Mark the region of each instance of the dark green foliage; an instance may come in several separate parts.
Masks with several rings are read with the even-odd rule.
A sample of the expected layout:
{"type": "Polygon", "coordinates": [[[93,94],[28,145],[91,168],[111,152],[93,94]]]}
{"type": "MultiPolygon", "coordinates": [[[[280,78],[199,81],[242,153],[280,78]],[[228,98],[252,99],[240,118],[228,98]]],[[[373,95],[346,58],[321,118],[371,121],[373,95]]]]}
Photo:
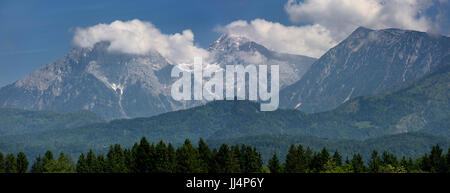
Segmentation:
{"type": "Polygon", "coordinates": [[[342,166],[342,158],[338,151],[336,150],[334,154],[333,153],[333,158],[332,158],[335,165],[336,166],[342,166]]]}
{"type": "MultiPolygon", "coordinates": [[[[109,173],[127,173],[128,169],[126,163],[126,159],[124,153],[124,152],[119,144],[110,147],[109,151],[106,156],[106,160],[104,164],[105,170],[104,172],[109,173]]],[[[100,172],[101,167],[97,160],[97,169],[96,173],[100,172]]]]}
{"type": "Polygon", "coordinates": [[[176,157],[176,152],[172,144],[170,143],[169,142],[168,149],[168,155],[169,165],[168,163],[169,168],[168,168],[170,172],[175,173],[176,171],[177,158],[176,157]]]}
{"type": "Polygon", "coordinates": [[[32,173],[43,173],[44,171],[44,165],[43,160],[39,154],[36,158],[36,159],[33,164],[30,171],[32,173]]]}
{"type": "Polygon", "coordinates": [[[187,139],[183,145],[179,148],[176,151],[176,161],[177,159],[176,168],[176,172],[179,173],[200,173],[207,172],[203,169],[207,168],[203,165],[205,164],[202,160],[197,148],[196,148],[191,144],[190,140],[187,139]]]}
{"type": "Polygon", "coordinates": [[[99,154],[97,157],[98,173],[103,173],[107,171],[106,161],[104,156],[103,154],[99,154]]]}
{"type": "MultiPolygon", "coordinates": [[[[399,134],[360,141],[340,139],[324,139],[315,137],[293,136],[267,135],[250,136],[238,138],[219,140],[210,140],[206,142],[212,147],[217,147],[224,143],[231,144],[246,144],[257,148],[261,153],[265,164],[270,159],[274,152],[277,152],[281,161],[283,161],[287,154],[291,144],[300,144],[304,147],[309,147],[315,151],[319,151],[324,147],[328,149],[338,150],[340,155],[344,158],[349,157],[351,158],[354,154],[359,152],[366,159],[363,161],[369,161],[371,154],[374,149],[378,150],[382,152],[387,150],[398,157],[404,156],[408,157],[417,158],[429,152],[433,145],[439,144],[439,146],[445,148],[445,149],[450,148],[450,139],[435,136],[423,133],[407,133],[403,134],[399,134]]],[[[306,149],[305,154],[309,151],[306,149]]]]}
{"type": "Polygon", "coordinates": [[[156,150],[155,167],[155,172],[160,173],[170,173],[174,172],[174,161],[172,160],[173,158],[173,148],[170,151],[169,149],[163,141],[160,141],[156,146],[156,150]]]}
{"type": "Polygon", "coordinates": [[[16,159],[17,164],[16,165],[18,174],[19,173],[26,173],[28,169],[29,164],[28,160],[26,156],[23,152],[19,152],[17,155],[17,161],[16,159]]]}
{"type": "Polygon", "coordinates": [[[211,172],[216,172],[217,174],[217,171],[213,171],[214,167],[215,169],[215,165],[216,161],[213,158],[212,152],[211,151],[208,146],[202,138],[200,138],[198,146],[200,156],[206,167],[205,166],[204,171],[211,172]]]}
{"type": "Polygon", "coordinates": [[[313,172],[318,173],[325,171],[325,167],[331,160],[328,150],[325,148],[323,148],[321,152],[313,155],[312,160],[310,164],[310,167],[313,172]]]}
{"type": "MultiPolygon", "coordinates": [[[[359,153],[354,153],[351,160],[347,159],[342,165],[342,158],[337,150],[331,157],[326,148],[315,152],[308,146],[305,151],[302,145],[291,145],[284,164],[280,161],[276,153],[270,158],[268,165],[264,166],[259,152],[254,147],[245,145],[235,145],[231,147],[227,144],[222,144],[218,151],[215,147],[212,152],[201,139],[198,147],[194,147],[190,141],[186,140],[184,144],[175,150],[171,144],[166,145],[162,140],[156,146],[151,144],[143,137],[140,143],[135,143],[131,149],[123,149],[119,144],[111,145],[106,157],[102,154],[97,155],[91,150],[86,153],[81,153],[75,165],[69,156],[61,152],[56,160],[51,151],[47,151],[43,157],[37,156],[29,172],[36,173],[117,173],[137,173],[141,172],[156,173],[206,173],[260,173],[264,172],[279,173],[366,173],[415,173],[420,172],[443,173],[449,173],[448,160],[450,151],[445,154],[438,144],[431,148],[430,154],[426,154],[416,159],[403,156],[400,160],[393,154],[386,151],[380,157],[377,151],[373,150],[367,166],[364,162],[363,156],[359,153]],[[149,162],[144,164],[145,159],[149,162]]],[[[0,164],[3,164],[1,172],[10,173],[27,173],[28,163],[25,153],[18,153],[16,158],[13,154],[7,154],[5,159],[0,151],[0,164]]]]}
{"type": "Polygon", "coordinates": [[[29,133],[35,133],[44,131],[57,129],[72,128],[94,123],[103,122],[103,119],[98,116],[94,113],[87,111],[81,111],[70,113],[62,114],[54,112],[48,111],[31,111],[15,109],[10,109],[0,108],[0,136],[5,135],[15,135],[29,133]]]}
{"type": "Polygon", "coordinates": [[[153,154],[154,148],[151,147],[149,143],[145,137],[144,136],[141,140],[139,145],[137,149],[136,156],[136,167],[137,171],[144,173],[150,173],[154,168],[154,164],[153,160],[154,160],[153,154]]]}
{"type": "Polygon", "coordinates": [[[17,164],[15,156],[12,154],[7,154],[5,160],[5,170],[4,168],[5,173],[17,173],[17,164]]]}
{"type": "Polygon", "coordinates": [[[2,152],[0,152],[0,173],[4,173],[5,171],[5,160],[4,156],[2,152]]]}
{"type": "Polygon", "coordinates": [[[87,173],[96,173],[100,172],[100,168],[97,160],[97,156],[95,154],[92,149],[86,154],[86,161],[87,169],[88,167],[87,173]]]}
{"type": "Polygon", "coordinates": [[[304,152],[303,148],[300,144],[297,149],[296,145],[291,145],[288,153],[286,156],[286,160],[285,167],[284,169],[286,173],[303,173],[305,172],[308,165],[304,152]]]}
{"type": "Polygon", "coordinates": [[[371,158],[369,162],[369,168],[368,168],[371,173],[377,173],[381,170],[380,169],[382,162],[379,156],[377,151],[375,149],[372,153],[371,158]]]}
{"type": "Polygon", "coordinates": [[[244,173],[258,173],[262,172],[263,166],[263,162],[260,153],[256,151],[256,148],[250,146],[242,145],[240,155],[241,153],[241,172],[244,173]]]}
{"type": "Polygon", "coordinates": [[[281,168],[281,164],[278,158],[276,153],[275,152],[273,156],[269,161],[269,162],[268,166],[271,173],[280,173],[282,172],[281,168]]]}
{"type": "Polygon", "coordinates": [[[45,167],[47,172],[52,173],[73,173],[75,172],[75,168],[71,158],[70,157],[70,156],[63,154],[65,153],[60,153],[57,160],[53,160],[46,165],[43,167],[45,167]]]}
{"type": "Polygon", "coordinates": [[[449,148],[446,155],[446,165],[447,173],[450,173],[450,148],[449,148]]]}
{"type": "Polygon", "coordinates": [[[37,170],[34,171],[38,172],[40,169],[40,173],[72,173],[76,172],[75,166],[70,156],[65,154],[61,152],[56,160],[54,157],[52,151],[51,152],[50,150],[45,153],[43,158],[41,160],[40,156],[37,157],[35,163],[33,164],[37,170]]]}
{"type": "Polygon", "coordinates": [[[241,159],[242,157],[240,149],[238,145],[234,145],[236,146],[232,146],[231,149],[229,161],[230,166],[229,167],[230,173],[240,173],[241,171],[241,165],[243,162],[241,159]]]}
{"type": "Polygon", "coordinates": [[[354,155],[351,161],[352,169],[354,173],[361,173],[365,172],[366,168],[365,170],[365,166],[363,160],[363,159],[360,153],[358,153],[354,155]]]}
{"type": "MultiPolygon", "coordinates": [[[[79,157],[76,165],[76,169],[77,173],[88,173],[89,171],[89,169],[85,158],[84,153],[81,153],[79,157]]],[[[36,158],[39,159],[39,158],[40,157],[36,158]]]]}
{"type": "Polygon", "coordinates": [[[214,155],[215,167],[216,168],[215,172],[218,173],[230,173],[230,163],[231,153],[229,148],[227,144],[223,144],[219,149],[217,153],[214,155]]]}
{"type": "Polygon", "coordinates": [[[446,161],[445,157],[442,156],[442,152],[443,150],[438,146],[440,145],[435,145],[437,146],[433,146],[433,147],[430,154],[429,159],[430,168],[431,172],[445,172],[447,169],[446,165],[446,161]]]}

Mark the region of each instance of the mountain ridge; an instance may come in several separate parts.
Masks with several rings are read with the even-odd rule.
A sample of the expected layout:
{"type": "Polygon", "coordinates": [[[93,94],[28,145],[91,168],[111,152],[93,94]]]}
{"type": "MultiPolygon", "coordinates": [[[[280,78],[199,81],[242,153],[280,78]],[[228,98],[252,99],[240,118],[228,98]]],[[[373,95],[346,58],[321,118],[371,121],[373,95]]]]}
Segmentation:
{"type": "MultiPolygon", "coordinates": [[[[90,110],[108,120],[124,118],[147,117],[167,112],[184,109],[203,104],[205,101],[175,101],[171,96],[171,85],[174,81],[171,77],[171,68],[175,66],[155,50],[142,55],[124,54],[107,50],[110,42],[99,42],[92,48],[74,48],[65,56],[53,63],[48,64],[12,84],[0,88],[0,107],[33,110],[50,110],[64,113],[79,110],[90,110]]],[[[280,83],[281,87],[299,80],[315,59],[298,55],[281,54],[268,50],[262,46],[251,41],[222,36],[215,42],[215,46],[223,46],[222,50],[214,49],[212,44],[210,50],[214,62],[222,66],[229,64],[230,59],[232,63],[245,65],[254,64],[280,64],[280,83]],[[242,43],[241,47],[230,47],[225,44],[237,44],[242,43]],[[254,63],[258,60],[262,63],[254,63]]]]}
{"type": "Polygon", "coordinates": [[[395,29],[373,30],[359,26],[351,35],[327,52],[315,62],[302,79],[284,89],[280,93],[280,106],[288,108],[295,108],[307,112],[319,112],[333,109],[352,98],[377,94],[403,87],[420,78],[434,69],[450,54],[450,37],[431,35],[423,32],[395,29]]]}

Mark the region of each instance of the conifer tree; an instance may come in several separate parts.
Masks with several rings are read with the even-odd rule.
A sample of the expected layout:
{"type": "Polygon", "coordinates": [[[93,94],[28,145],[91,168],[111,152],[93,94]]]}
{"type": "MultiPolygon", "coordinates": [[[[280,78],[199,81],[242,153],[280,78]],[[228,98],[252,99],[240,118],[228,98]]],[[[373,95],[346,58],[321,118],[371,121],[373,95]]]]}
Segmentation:
{"type": "MultiPolygon", "coordinates": [[[[248,154],[246,153],[247,151],[247,146],[243,144],[240,147],[240,169],[242,173],[248,173],[245,171],[249,170],[247,169],[248,165],[248,154]]],[[[214,148],[212,154],[215,155],[217,154],[217,152],[216,148],[214,148]]]]}
{"type": "Polygon", "coordinates": [[[337,166],[342,166],[342,158],[338,151],[336,150],[334,154],[333,155],[333,161],[336,167],[337,166]]]}
{"type": "Polygon", "coordinates": [[[256,148],[249,146],[247,146],[243,156],[244,157],[244,161],[243,162],[245,165],[245,170],[241,171],[244,173],[261,173],[263,168],[263,164],[262,160],[261,155],[260,153],[256,151],[256,148]]]}
{"type": "Polygon", "coordinates": [[[214,167],[215,163],[213,159],[211,151],[208,146],[201,137],[198,144],[198,148],[199,152],[201,158],[205,164],[205,165],[203,170],[207,172],[212,172],[214,167]]]}
{"type": "Polygon", "coordinates": [[[305,173],[308,169],[309,165],[305,156],[305,152],[302,145],[300,143],[297,148],[298,153],[297,154],[299,163],[298,161],[296,168],[296,173],[305,173]]]}
{"type": "Polygon", "coordinates": [[[321,155],[320,153],[314,153],[312,159],[310,166],[309,165],[310,172],[318,173],[322,170],[321,155]]]}
{"type": "Polygon", "coordinates": [[[371,160],[369,162],[369,171],[372,173],[378,173],[380,171],[381,161],[380,157],[379,156],[377,151],[375,150],[374,149],[371,155],[371,160]]]}
{"type": "Polygon", "coordinates": [[[168,150],[165,143],[162,141],[160,141],[156,146],[155,150],[156,154],[155,161],[155,172],[160,173],[166,173],[170,172],[170,166],[169,159],[168,150]]]}
{"type": "MultiPolygon", "coordinates": [[[[106,156],[105,165],[105,172],[110,173],[125,173],[127,172],[127,168],[125,164],[125,158],[124,153],[120,145],[118,144],[113,145],[115,146],[111,146],[106,156]]],[[[97,168],[96,172],[99,172],[99,164],[97,163],[96,162],[97,168]]]]}
{"type": "Polygon", "coordinates": [[[275,152],[272,157],[269,161],[269,163],[268,167],[269,167],[271,173],[280,173],[281,171],[281,165],[276,153],[277,152],[275,152]]]}
{"type": "Polygon", "coordinates": [[[54,158],[53,153],[52,151],[48,150],[44,155],[42,163],[43,164],[42,171],[44,173],[50,172],[48,170],[48,166],[54,162],[54,158]]]}
{"type": "Polygon", "coordinates": [[[136,158],[136,166],[137,172],[142,173],[148,173],[152,172],[152,167],[153,163],[150,162],[152,161],[151,154],[151,149],[150,145],[146,139],[147,138],[143,137],[140,142],[138,149],[137,147],[136,158]]]}
{"type": "Polygon", "coordinates": [[[385,166],[390,165],[394,167],[398,167],[398,161],[396,156],[386,151],[384,151],[382,155],[382,165],[385,166]]]}
{"type": "Polygon", "coordinates": [[[306,166],[307,169],[312,168],[311,165],[312,165],[313,153],[312,149],[308,146],[305,151],[305,155],[303,156],[305,156],[306,166]]]}
{"type": "Polygon", "coordinates": [[[200,173],[207,172],[203,170],[202,163],[202,159],[201,159],[197,148],[196,148],[191,144],[190,140],[186,139],[184,144],[176,150],[176,158],[177,162],[176,166],[177,166],[176,172],[179,173],[200,173]]]}
{"type": "Polygon", "coordinates": [[[35,160],[31,168],[30,172],[33,173],[43,173],[44,171],[44,167],[43,160],[40,155],[38,155],[35,160]]]}
{"type": "Polygon", "coordinates": [[[298,163],[300,162],[297,149],[295,145],[291,144],[291,145],[286,156],[285,163],[285,173],[296,173],[298,163]]]}
{"type": "Polygon", "coordinates": [[[429,171],[427,172],[431,171],[432,165],[431,167],[431,162],[429,158],[428,154],[424,154],[426,155],[422,156],[420,163],[420,167],[422,171],[429,171]]]}
{"type": "Polygon", "coordinates": [[[240,173],[241,171],[241,153],[238,145],[236,145],[231,147],[230,158],[229,162],[230,166],[230,173],[240,173]]]}
{"type": "Polygon", "coordinates": [[[429,159],[430,161],[431,168],[431,172],[445,172],[445,160],[442,156],[442,152],[443,150],[438,146],[440,145],[436,145],[432,147],[432,148],[429,159]]]}
{"type": "Polygon", "coordinates": [[[215,158],[215,160],[216,166],[215,164],[216,172],[219,173],[228,173],[230,172],[229,163],[231,157],[231,153],[229,148],[227,144],[222,144],[219,149],[217,153],[214,158],[215,158]]]}
{"type": "Polygon", "coordinates": [[[87,173],[98,173],[99,171],[99,166],[97,161],[97,157],[91,148],[88,153],[86,155],[86,161],[87,173]]]}
{"type": "Polygon", "coordinates": [[[27,158],[25,154],[26,153],[20,152],[17,155],[16,163],[17,167],[17,172],[20,173],[26,173],[28,169],[29,163],[27,158]]]}
{"type": "Polygon", "coordinates": [[[5,159],[5,173],[17,173],[17,164],[15,156],[12,154],[7,154],[6,158],[5,159]]]}
{"type": "Polygon", "coordinates": [[[57,160],[52,160],[45,165],[45,172],[52,173],[71,173],[75,172],[75,168],[71,159],[70,156],[66,155],[65,154],[61,152],[57,160]]]}
{"type": "Polygon", "coordinates": [[[174,173],[176,172],[177,164],[176,166],[177,162],[176,153],[174,148],[172,144],[170,143],[169,143],[167,148],[168,150],[168,158],[169,162],[168,167],[169,172],[174,173]]]}
{"type": "Polygon", "coordinates": [[[139,147],[139,145],[136,141],[131,149],[132,150],[124,151],[126,166],[128,167],[128,171],[134,173],[138,173],[138,170],[136,162],[138,149],[139,147]]]}
{"type": "Polygon", "coordinates": [[[328,150],[324,147],[320,153],[314,155],[312,163],[313,167],[311,168],[313,171],[318,173],[324,171],[325,166],[330,160],[330,156],[328,150]]]}
{"type": "Polygon", "coordinates": [[[450,148],[449,148],[446,155],[446,170],[447,168],[446,172],[449,173],[450,173],[450,148]]]}
{"type": "Polygon", "coordinates": [[[352,169],[354,173],[361,173],[365,172],[365,167],[362,156],[360,153],[356,153],[358,154],[354,154],[353,157],[352,162],[351,160],[352,169]]]}
{"type": "Polygon", "coordinates": [[[2,152],[0,152],[0,173],[4,173],[5,171],[5,160],[4,156],[2,152]]]}
{"type": "Polygon", "coordinates": [[[103,154],[99,154],[97,157],[98,171],[98,173],[105,173],[106,171],[106,162],[105,158],[103,154]]]}
{"type": "Polygon", "coordinates": [[[88,168],[85,157],[84,153],[81,153],[78,159],[76,166],[76,172],[79,173],[88,173],[88,168]]]}

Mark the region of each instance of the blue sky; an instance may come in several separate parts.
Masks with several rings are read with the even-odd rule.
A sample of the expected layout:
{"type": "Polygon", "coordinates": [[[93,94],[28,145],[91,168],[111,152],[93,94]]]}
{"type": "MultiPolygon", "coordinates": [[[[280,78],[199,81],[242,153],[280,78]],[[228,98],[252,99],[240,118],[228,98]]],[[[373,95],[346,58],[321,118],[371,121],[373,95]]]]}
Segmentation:
{"type": "Polygon", "coordinates": [[[250,20],[256,18],[261,18],[282,23],[290,23],[287,14],[283,11],[284,1],[272,0],[249,0],[245,1],[231,0],[224,1],[220,0],[207,0],[181,1],[177,0],[145,1],[120,1],[116,0],[96,1],[88,0],[66,1],[49,1],[45,0],[27,1],[8,1],[0,0],[0,65],[2,69],[0,73],[0,86],[10,83],[40,67],[44,64],[53,62],[67,53],[72,48],[71,41],[75,27],[85,27],[101,23],[109,23],[116,20],[126,20],[137,19],[150,21],[164,33],[170,34],[180,32],[185,29],[191,29],[195,35],[195,43],[205,48],[220,35],[213,30],[217,25],[224,25],[238,19],[250,20]]]}
{"type": "MultiPolygon", "coordinates": [[[[297,6],[293,5],[290,9],[285,9],[287,0],[169,0],[135,1],[101,0],[97,1],[87,0],[68,1],[30,0],[26,1],[8,0],[0,0],[0,86],[5,86],[32,72],[47,63],[51,63],[62,57],[73,48],[71,42],[77,27],[85,28],[101,23],[110,23],[117,20],[126,21],[134,19],[151,22],[164,34],[180,33],[186,29],[190,29],[195,35],[194,45],[205,48],[221,34],[215,30],[220,26],[225,26],[237,20],[251,21],[259,18],[263,20],[262,25],[268,25],[274,29],[274,39],[267,39],[267,37],[254,37],[269,48],[286,52],[291,50],[282,48],[275,43],[281,41],[298,43],[294,41],[310,33],[308,28],[295,28],[296,32],[290,39],[285,37],[276,37],[279,30],[281,35],[290,26],[301,26],[317,24],[323,26],[316,29],[328,31],[327,37],[317,36],[310,37],[321,41],[308,45],[295,45],[290,47],[305,48],[292,50],[295,53],[316,48],[322,52],[339,41],[355,27],[354,25],[342,25],[348,27],[340,29],[332,25],[337,17],[344,23],[355,23],[355,21],[346,21],[347,17],[340,17],[341,10],[348,13],[348,8],[344,7],[340,8],[332,5],[324,7],[319,7],[313,2],[297,6]],[[320,14],[325,11],[336,12],[331,18],[320,14]],[[278,23],[282,27],[277,27],[278,23]],[[342,31],[346,33],[338,33],[342,31]]],[[[370,20],[358,15],[359,5],[355,5],[355,12],[351,12],[356,18],[362,17],[358,22],[369,27],[402,27],[410,25],[414,29],[428,29],[433,28],[418,21],[411,23],[404,21],[378,21],[370,20]]],[[[448,14],[442,14],[443,10],[448,10],[448,1],[435,0],[446,3],[427,10],[425,14],[437,16],[440,12],[440,21],[433,25],[441,26],[440,33],[449,34],[448,14]]],[[[245,29],[229,27],[223,31],[229,32],[246,34],[251,37],[261,29],[249,24],[245,29]]],[[[400,5],[391,5],[391,9],[400,5]]],[[[430,23],[436,18],[432,17],[430,23]]],[[[379,0],[367,0],[370,2],[379,0]]]]}

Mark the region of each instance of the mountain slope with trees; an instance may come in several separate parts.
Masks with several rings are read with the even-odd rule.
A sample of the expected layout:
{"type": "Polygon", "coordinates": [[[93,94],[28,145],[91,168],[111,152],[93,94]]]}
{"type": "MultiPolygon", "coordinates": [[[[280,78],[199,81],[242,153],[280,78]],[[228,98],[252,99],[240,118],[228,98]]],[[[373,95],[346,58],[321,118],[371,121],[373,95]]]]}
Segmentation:
{"type": "Polygon", "coordinates": [[[186,138],[194,140],[201,138],[215,140],[236,138],[245,136],[270,134],[271,135],[308,136],[323,138],[335,138],[361,140],[388,135],[421,131],[439,135],[445,137],[450,136],[448,117],[450,109],[449,101],[450,79],[450,63],[446,63],[433,72],[408,87],[395,92],[386,94],[352,99],[334,110],[326,112],[309,114],[294,110],[281,109],[270,112],[259,111],[259,104],[247,101],[215,101],[199,107],[164,114],[148,118],[115,120],[108,123],[99,123],[73,128],[53,130],[39,133],[0,137],[0,148],[16,152],[17,151],[37,152],[43,149],[57,149],[72,153],[77,153],[91,148],[96,149],[103,149],[112,143],[128,144],[138,140],[144,135],[151,141],[165,140],[179,146],[186,138]]]}
{"type": "Polygon", "coordinates": [[[0,136],[7,135],[15,135],[29,133],[36,133],[55,129],[59,129],[79,127],[83,125],[95,123],[104,122],[102,118],[93,113],[89,111],[80,111],[69,113],[62,114],[50,111],[31,111],[15,109],[0,108],[0,136]]]}
{"type": "Polygon", "coordinates": [[[396,29],[373,30],[362,27],[358,27],[351,35],[334,47],[329,50],[315,62],[302,79],[284,89],[280,93],[280,103],[282,107],[298,109],[305,112],[321,112],[333,109],[355,97],[382,94],[387,91],[391,91],[409,84],[419,79],[428,73],[433,71],[442,64],[449,61],[450,51],[450,37],[415,31],[396,29]]]}

